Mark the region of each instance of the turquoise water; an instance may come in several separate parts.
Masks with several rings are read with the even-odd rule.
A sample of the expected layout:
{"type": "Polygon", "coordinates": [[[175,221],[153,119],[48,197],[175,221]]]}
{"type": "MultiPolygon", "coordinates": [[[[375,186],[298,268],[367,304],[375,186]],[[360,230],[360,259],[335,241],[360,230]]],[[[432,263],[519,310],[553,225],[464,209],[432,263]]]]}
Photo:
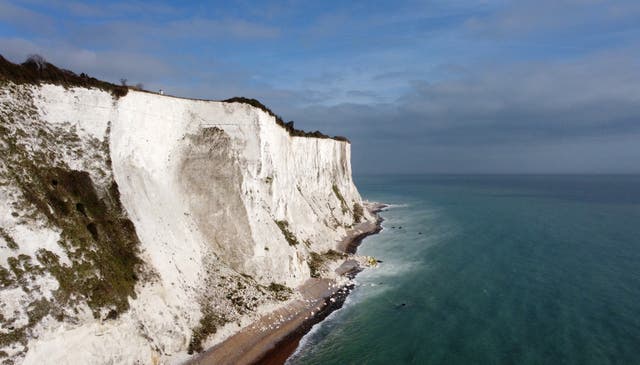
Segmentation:
{"type": "Polygon", "coordinates": [[[383,214],[385,220],[381,234],[367,238],[358,252],[384,261],[379,268],[365,271],[356,278],[358,285],[343,307],[313,329],[303,340],[298,352],[288,361],[292,364],[640,364],[640,176],[380,176],[356,178],[356,182],[365,199],[395,204],[383,214]]]}

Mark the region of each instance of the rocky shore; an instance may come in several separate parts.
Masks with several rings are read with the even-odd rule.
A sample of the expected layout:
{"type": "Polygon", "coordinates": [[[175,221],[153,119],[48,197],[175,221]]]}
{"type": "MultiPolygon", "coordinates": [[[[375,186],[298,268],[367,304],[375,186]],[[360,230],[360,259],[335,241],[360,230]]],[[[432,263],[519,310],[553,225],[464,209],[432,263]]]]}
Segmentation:
{"type": "MultiPolygon", "coordinates": [[[[367,262],[366,258],[360,258],[350,255],[334,270],[334,278],[311,278],[298,288],[300,297],[285,306],[263,316],[249,326],[188,362],[193,365],[228,364],[283,364],[296,349],[302,337],[317,323],[321,322],[332,312],[340,308],[354,285],[352,280],[367,262]]],[[[338,243],[337,248],[344,253],[354,254],[364,238],[380,232],[382,220],[378,213],[387,206],[383,204],[371,203],[365,207],[376,216],[376,221],[360,223],[349,231],[346,237],[338,243]]]]}

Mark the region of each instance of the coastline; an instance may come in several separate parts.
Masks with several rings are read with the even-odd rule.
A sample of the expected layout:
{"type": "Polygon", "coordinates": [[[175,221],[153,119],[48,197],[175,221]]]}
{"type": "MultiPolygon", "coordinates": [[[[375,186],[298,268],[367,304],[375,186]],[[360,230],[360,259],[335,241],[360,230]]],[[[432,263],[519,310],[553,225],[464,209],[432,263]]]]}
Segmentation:
{"type": "Polygon", "coordinates": [[[376,218],[375,222],[366,222],[362,223],[356,228],[348,232],[347,236],[340,241],[337,246],[340,251],[350,254],[355,254],[359,246],[366,237],[379,233],[382,229],[383,218],[378,214],[389,206],[381,203],[373,203],[367,207],[370,213],[376,218]]]}
{"type": "MultiPolygon", "coordinates": [[[[309,278],[298,290],[303,296],[284,307],[265,315],[247,327],[187,362],[194,365],[225,364],[257,364],[282,365],[293,354],[303,336],[309,332],[314,325],[322,321],[332,312],[341,308],[354,285],[350,281],[363,269],[355,259],[347,259],[335,270],[340,280],[321,278],[309,278]]],[[[375,222],[364,222],[351,229],[337,245],[338,250],[351,254],[355,253],[365,237],[379,233],[382,229],[382,217],[378,214],[388,205],[377,203],[370,203],[365,207],[375,218],[375,222]]]]}

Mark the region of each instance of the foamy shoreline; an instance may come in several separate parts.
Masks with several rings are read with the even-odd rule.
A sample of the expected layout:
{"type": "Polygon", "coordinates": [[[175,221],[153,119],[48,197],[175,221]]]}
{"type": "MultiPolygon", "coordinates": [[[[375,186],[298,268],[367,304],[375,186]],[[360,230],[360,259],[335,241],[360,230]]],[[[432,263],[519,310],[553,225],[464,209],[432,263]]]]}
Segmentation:
{"type": "MultiPolygon", "coordinates": [[[[356,257],[348,257],[334,270],[335,278],[311,278],[298,288],[299,297],[266,314],[221,342],[188,362],[190,364],[204,365],[213,364],[283,364],[296,349],[301,338],[317,323],[321,322],[331,313],[341,307],[354,285],[352,279],[363,267],[363,262],[356,257]]],[[[342,252],[355,253],[358,246],[365,237],[380,232],[382,220],[378,213],[388,205],[377,203],[368,203],[365,208],[377,218],[374,222],[363,222],[347,232],[346,236],[338,243],[337,248],[342,252]]]]}

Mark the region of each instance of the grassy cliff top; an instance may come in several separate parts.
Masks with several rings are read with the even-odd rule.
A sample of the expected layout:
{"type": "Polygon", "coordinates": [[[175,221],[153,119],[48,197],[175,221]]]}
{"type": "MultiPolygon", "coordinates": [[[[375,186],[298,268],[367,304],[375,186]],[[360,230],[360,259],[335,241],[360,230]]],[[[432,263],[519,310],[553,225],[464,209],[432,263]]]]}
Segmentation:
{"type": "MultiPolygon", "coordinates": [[[[75,87],[96,88],[111,92],[114,97],[118,98],[127,95],[129,88],[125,85],[117,85],[91,77],[83,73],[79,75],[69,70],[59,68],[52,64],[47,62],[40,56],[30,56],[26,61],[21,64],[15,64],[7,60],[0,54],[0,77],[18,84],[34,84],[49,83],[66,87],[75,87]]],[[[277,124],[283,128],[292,136],[328,139],[332,139],[349,143],[351,142],[345,137],[341,136],[329,136],[319,131],[309,132],[295,128],[293,121],[285,123],[281,117],[277,115],[259,101],[255,99],[243,97],[234,97],[221,101],[231,103],[240,103],[247,104],[260,109],[264,111],[275,118],[277,124]]]]}
{"type": "Polygon", "coordinates": [[[59,68],[52,64],[45,61],[42,57],[36,56],[31,56],[23,64],[15,64],[7,60],[0,55],[0,75],[5,79],[13,82],[17,84],[32,84],[49,83],[66,87],[84,87],[88,88],[93,87],[110,92],[116,97],[120,97],[126,95],[128,91],[128,87],[117,85],[94,78],[82,73],[78,75],[71,71],[59,68]]]}
{"type": "Polygon", "coordinates": [[[234,97],[229,99],[223,100],[223,102],[234,103],[232,102],[247,104],[260,109],[272,116],[276,119],[276,123],[285,129],[292,136],[333,139],[350,143],[350,142],[346,137],[340,136],[334,136],[332,137],[319,131],[309,132],[295,128],[293,121],[285,123],[281,117],[276,114],[258,100],[244,97],[234,97]]]}

